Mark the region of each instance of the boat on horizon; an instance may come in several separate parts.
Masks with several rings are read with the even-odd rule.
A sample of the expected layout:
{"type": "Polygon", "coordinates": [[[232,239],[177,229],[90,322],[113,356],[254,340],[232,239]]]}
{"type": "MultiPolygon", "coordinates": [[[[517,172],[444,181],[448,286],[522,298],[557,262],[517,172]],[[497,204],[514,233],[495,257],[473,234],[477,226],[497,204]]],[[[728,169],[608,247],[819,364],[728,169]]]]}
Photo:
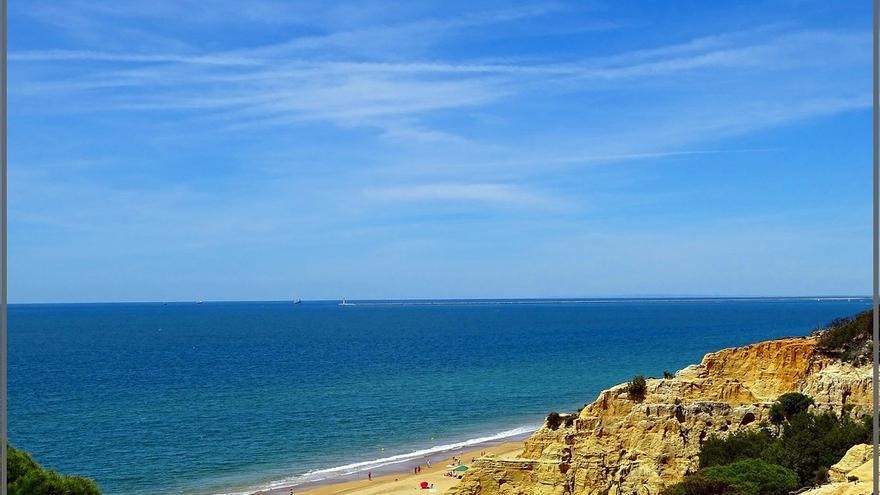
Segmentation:
{"type": "Polygon", "coordinates": [[[293,302],[293,304],[301,304],[302,302],[302,300],[300,299],[294,299],[293,302]]]}
{"type": "Polygon", "coordinates": [[[341,302],[337,305],[340,306],[354,306],[354,304],[347,302],[347,301],[344,297],[341,302]]]}

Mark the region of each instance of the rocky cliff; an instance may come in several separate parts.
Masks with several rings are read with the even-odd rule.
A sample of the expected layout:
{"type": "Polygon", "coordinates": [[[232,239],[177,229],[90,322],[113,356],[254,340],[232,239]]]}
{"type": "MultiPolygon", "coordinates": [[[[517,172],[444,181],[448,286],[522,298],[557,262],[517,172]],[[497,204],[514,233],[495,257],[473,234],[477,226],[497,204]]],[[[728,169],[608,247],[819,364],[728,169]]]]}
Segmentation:
{"type": "Polygon", "coordinates": [[[802,493],[802,495],[870,495],[872,491],[871,475],[872,471],[872,449],[870,445],[861,444],[852,447],[840,461],[829,469],[829,483],[802,493]]]}
{"type": "Polygon", "coordinates": [[[641,400],[629,399],[625,383],[603,391],[596,400],[577,413],[547,423],[526,441],[522,454],[516,459],[479,459],[452,493],[459,495],[518,495],[657,494],[667,485],[680,481],[685,474],[697,469],[700,444],[710,434],[754,427],[768,418],[770,405],[782,393],[797,391],[810,395],[816,402],[816,407],[840,410],[844,404],[852,404],[857,410],[867,410],[871,403],[871,366],[858,367],[817,354],[815,338],[788,338],[724,350],[706,355],[700,364],[687,367],[668,379],[647,379],[647,395],[641,400]]]}

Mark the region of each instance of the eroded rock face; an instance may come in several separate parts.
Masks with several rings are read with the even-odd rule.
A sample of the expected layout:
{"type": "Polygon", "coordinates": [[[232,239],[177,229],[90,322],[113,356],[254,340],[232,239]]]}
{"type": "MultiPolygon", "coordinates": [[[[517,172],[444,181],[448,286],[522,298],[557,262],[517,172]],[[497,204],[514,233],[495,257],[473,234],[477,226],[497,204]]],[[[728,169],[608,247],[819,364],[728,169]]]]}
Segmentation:
{"type": "Polygon", "coordinates": [[[870,495],[872,491],[872,472],[873,462],[872,458],[873,452],[872,445],[861,444],[852,447],[839,462],[829,469],[829,483],[805,492],[801,495],[870,495]]]}
{"type": "Polygon", "coordinates": [[[788,338],[724,350],[706,355],[700,364],[687,367],[670,379],[648,379],[645,399],[639,402],[629,399],[625,383],[603,391],[595,401],[580,411],[574,421],[563,421],[555,430],[545,425],[528,439],[521,455],[513,460],[480,459],[451,493],[459,495],[518,495],[657,494],[666,486],[680,481],[685,474],[697,469],[700,444],[710,435],[751,428],[768,419],[770,405],[780,394],[799,390],[815,398],[818,408],[839,410],[845,403],[865,411],[871,404],[871,366],[858,368],[815,354],[815,338],[788,338]]]}
{"type": "Polygon", "coordinates": [[[829,468],[829,482],[846,482],[851,473],[872,459],[873,451],[872,446],[865,444],[861,444],[851,447],[841,460],[837,463],[829,468]]]}

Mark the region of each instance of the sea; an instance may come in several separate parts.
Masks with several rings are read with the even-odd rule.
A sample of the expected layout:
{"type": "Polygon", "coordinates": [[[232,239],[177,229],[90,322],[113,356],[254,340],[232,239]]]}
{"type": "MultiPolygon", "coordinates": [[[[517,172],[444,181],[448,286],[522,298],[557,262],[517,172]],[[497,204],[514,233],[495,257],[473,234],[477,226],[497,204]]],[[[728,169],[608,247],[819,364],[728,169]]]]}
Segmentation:
{"type": "Polygon", "coordinates": [[[639,374],[658,377],[699,361],[705,353],[773,338],[805,335],[833,319],[870,309],[869,298],[847,298],[730,298],[389,301],[327,301],[71,304],[12,305],[9,309],[9,430],[12,444],[31,453],[46,468],[93,478],[108,495],[184,494],[205,495],[250,493],[262,489],[323,483],[401,467],[405,462],[529,434],[552,411],[571,412],[594,400],[600,391],[639,374]]]}

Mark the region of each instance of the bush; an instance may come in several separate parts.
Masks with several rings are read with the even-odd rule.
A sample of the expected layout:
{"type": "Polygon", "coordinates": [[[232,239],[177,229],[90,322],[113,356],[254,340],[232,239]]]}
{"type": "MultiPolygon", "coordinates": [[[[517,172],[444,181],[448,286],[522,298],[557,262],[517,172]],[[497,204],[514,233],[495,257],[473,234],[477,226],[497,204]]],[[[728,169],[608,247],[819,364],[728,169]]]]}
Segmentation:
{"type": "Polygon", "coordinates": [[[828,324],[825,329],[819,330],[816,349],[818,353],[858,363],[869,358],[867,343],[872,339],[873,314],[870,310],[858,314],[854,317],[842,318],[837,319],[828,324]]]}
{"type": "Polygon", "coordinates": [[[746,459],[722,466],[716,466],[705,469],[702,474],[706,479],[726,483],[735,489],[735,493],[743,495],[787,495],[789,491],[796,489],[798,485],[798,477],[794,472],[781,466],[771,464],[763,460],[757,459],[746,459]]]}
{"type": "Polygon", "coordinates": [[[778,402],[772,403],[769,413],[769,420],[771,424],[778,426],[783,424],[786,420],[784,408],[778,402]]]}
{"type": "Polygon", "coordinates": [[[799,413],[806,412],[814,403],[812,398],[801,393],[793,392],[784,394],[778,398],[776,402],[771,406],[770,413],[770,420],[773,424],[780,425],[785,421],[790,419],[799,413]]]}
{"type": "Polygon", "coordinates": [[[856,444],[868,442],[871,434],[871,427],[867,416],[861,421],[853,421],[848,414],[836,415],[830,412],[815,414],[801,412],[794,415],[783,427],[782,434],[767,449],[762,456],[765,460],[792,469],[798,476],[802,485],[813,484],[821,472],[840,460],[849,448],[856,444]]]}
{"type": "Polygon", "coordinates": [[[100,495],[100,490],[94,482],[86,478],[74,476],[64,476],[52,471],[46,471],[41,467],[26,453],[10,446],[8,450],[8,495],[100,495]]]}
{"type": "Polygon", "coordinates": [[[798,487],[798,476],[789,469],[758,459],[745,459],[730,464],[705,468],[690,476],[686,477],[684,481],[666,491],[670,495],[715,495],[719,494],[742,495],[785,495],[798,487]]]}
{"type": "Polygon", "coordinates": [[[729,464],[740,460],[760,458],[763,453],[771,444],[773,440],[769,433],[765,430],[742,430],[722,438],[712,435],[702,444],[699,454],[699,464],[700,468],[729,464]]]}
{"type": "Polygon", "coordinates": [[[669,370],[664,370],[663,375],[664,379],[670,379],[674,378],[674,374],[673,373],[668,371],[669,370]]]}
{"type": "Polygon", "coordinates": [[[787,420],[791,419],[795,415],[799,413],[805,412],[814,404],[814,400],[810,397],[804,394],[796,392],[782,394],[775,403],[780,405],[787,420]]]}
{"type": "Polygon", "coordinates": [[[557,430],[562,422],[561,415],[557,412],[553,411],[547,416],[546,421],[548,428],[552,430],[557,430]]]}
{"type": "Polygon", "coordinates": [[[8,480],[10,484],[22,477],[29,472],[41,469],[37,463],[26,453],[10,446],[8,449],[7,467],[8,480]]]}
{"type": "Polygon", "coordinates": [[[706,478],[699,473],[695,473],[684,478],[684,480],[667,488],[660,493],[663,495],[733,495],[737,493],[735,488],[724,482],[716,480],[711,480],[706,478]]]}
{"type": "Polygon", "coordinates": [[[817,486],[828,482],[829,478],[829,468],[821,467],[816,473],[813,483],[813,485],[817,486]]]}
{"type": "Polygon", "coordinates": [[[628,384],[626,388],[627,394],[630,399],[634,401],[641,402],[645,398],[647,391],[647,385],[644,376],[640,375],[636,375],[628,384]]]}
{"type": "Polygon", "coordinates": [[[808,410],[814,401],[804,394],[791,393],[779,397],[772,407],[778,424],[774,433],[763,422],[758,430],[742,430],[724,437],[710,436],[701,446],[699,454],[699,472],[686,476],[682,483],[671,488],[667,492],[673,495],[699,495],[713,493],[738,494],[771,493],[789,484],[781,473],[787,472],[795,476],[797,487],[821,484],[827,480],[829,467],[839,461],[853,445],[869,442],[872,430],[869,416],[865,415],[859,420],[854,420],[850,415],[851,408],[846,408],[838,415],[831,412],[815,413],[808,410]],[[767,465],[786,470],[773,474],[766,469],[767,465]],[[760,481],[755,486],[749,485],[756,480],[760,481]],[[754,461],[765,464],[747,464],[754,461]]]}

